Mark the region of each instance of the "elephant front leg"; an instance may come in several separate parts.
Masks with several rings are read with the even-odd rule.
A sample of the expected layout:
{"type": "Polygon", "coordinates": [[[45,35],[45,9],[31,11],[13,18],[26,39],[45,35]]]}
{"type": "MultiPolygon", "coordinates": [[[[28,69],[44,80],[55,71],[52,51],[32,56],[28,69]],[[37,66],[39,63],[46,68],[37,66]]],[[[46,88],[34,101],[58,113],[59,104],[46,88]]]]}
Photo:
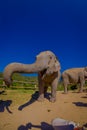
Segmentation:
{"type": "Polygon", "coordinates": [[[52,82],[51,87],[51,93],[50,102],[55,102],[56,100],[56,94],[58,82],[58,78],[57,78],[52,82]]]}
{"type": "Polygon", "coordinates": [[[42,79],[40,78],[42,77],[41,73],[38,73],[38,86],[39,92],[39,96],[37,100],[41,102],[44,100],[44,83],[42,79]]]}
{"type": "Polygon", "coordinates": [[[67,88],[68,86],[68,81],[66,80],[63,81],[64,90],[64,94],[67,94],[68,92],[67,88]]]}
{"type": "Polygon", "coordinates": [[[44,86],[42,82],[39,84],[39,94],[38,101],[40,102],[44,101],[44,86]]]}
{"type": "Polygon", "coordinates": [[[66,83],[64,83],[64,94],[67,94],[68,93],[67,88],[68,84],[66,83]]]}

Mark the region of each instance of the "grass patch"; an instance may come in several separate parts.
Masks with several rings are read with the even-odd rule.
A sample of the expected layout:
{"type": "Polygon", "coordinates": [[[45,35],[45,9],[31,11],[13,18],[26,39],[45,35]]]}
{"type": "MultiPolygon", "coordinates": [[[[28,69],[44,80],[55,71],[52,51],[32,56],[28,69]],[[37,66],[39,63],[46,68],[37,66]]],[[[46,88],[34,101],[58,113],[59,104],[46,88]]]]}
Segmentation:
{"type": "Polygon", "coordinates": [[[10,106],[14,106],[23,104],[31,99],[32,94],[36,92],[33,90],[27,90],[19,89],[21,90],[15,89],[17,90],[12,89],[14,90],[9,89],[1,90],[0,88],[0,100],[4,101],[8,101],[8,100],[12,101],[12,105],[10,106]]]}

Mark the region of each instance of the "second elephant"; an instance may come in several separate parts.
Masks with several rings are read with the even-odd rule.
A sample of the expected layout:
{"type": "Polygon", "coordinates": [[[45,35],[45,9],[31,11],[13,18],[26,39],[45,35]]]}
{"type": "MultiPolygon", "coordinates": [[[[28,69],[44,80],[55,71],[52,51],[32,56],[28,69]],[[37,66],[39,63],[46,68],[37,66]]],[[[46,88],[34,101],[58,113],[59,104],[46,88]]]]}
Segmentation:
{"type": "Polygon", "coordinates": [[[78,92],[82,92],[83,91],[83,87],[86,79],[87,77],[87,67],[82,67],[84,68],[74,68],[66,70],[62,73],[62,77],[64,88],[64,92],[67,93],[67,88],[70,83],[75,84],[80,84],[80,91],[78,92]]]}
{"type": "Polygon", "coordinates": [[[43,52],[42,52],[36,56],[36,60],[35,63],[31,64],[14,63],[11,63],[6,66],[3,73],[3,77],[6,84],[8,86],[10,85],[12,81],[12,77],[13,73],[17,73],[15,72],[22,73],[38,73],[38,82],[39,92],[39,96],[38,100],[41,101],[43,101],[44,97],[44,93],[46,92],[49,85],[51,86],[51,96],[50,100],[51,102],[55,102],[56,100],[56,92],[58,83],[60,76],[60,64],[54,53],[50,51],[45,51],[43,52]]]}

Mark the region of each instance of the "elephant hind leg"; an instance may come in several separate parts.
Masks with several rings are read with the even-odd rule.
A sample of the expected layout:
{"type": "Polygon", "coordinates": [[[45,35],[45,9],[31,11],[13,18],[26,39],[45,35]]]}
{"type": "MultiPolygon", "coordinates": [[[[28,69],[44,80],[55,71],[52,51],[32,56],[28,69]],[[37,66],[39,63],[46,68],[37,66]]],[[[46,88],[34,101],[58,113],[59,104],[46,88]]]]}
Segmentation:
{"type": "Polygon", "coordinates": [[[84,82],[82,82],[81,84],[80,82],[80,87],[79,92],[82,93],[83,91],[84,82]]]}
{"type": "Polygon", "coordinates": [[[50,100],[51,94],[49,93],[47,93],[48,86],[45,86],[44,89],[44,97],[49,100],[50,100]]]}
{"type": "Polygon", "coordinates": [[[85,83],[85,80],[83,75],[80,75],[80,90],[79,91],[80,93],[83,92],[83,87],[85,83]]]}
{"type": "Polygon", "coordinates": [[[44,89],[44,94],[47,93],[48,86],[45,86],[44,89]]]}

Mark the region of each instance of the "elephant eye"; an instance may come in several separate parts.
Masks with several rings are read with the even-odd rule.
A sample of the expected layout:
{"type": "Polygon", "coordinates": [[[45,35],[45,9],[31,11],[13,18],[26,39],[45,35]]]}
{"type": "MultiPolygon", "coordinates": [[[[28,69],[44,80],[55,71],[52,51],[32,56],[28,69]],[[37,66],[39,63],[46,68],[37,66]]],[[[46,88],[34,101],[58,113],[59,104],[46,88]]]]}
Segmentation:
{"type": "Polygon", "coordinates": [[[52,56],[50,56],[50,59],[52,59],[52,56]]]}
{"type": "Polygon", "coordinates": [[[52,57],[53,56],[49,56],[48,66],[50,64],[52,57]]]}

